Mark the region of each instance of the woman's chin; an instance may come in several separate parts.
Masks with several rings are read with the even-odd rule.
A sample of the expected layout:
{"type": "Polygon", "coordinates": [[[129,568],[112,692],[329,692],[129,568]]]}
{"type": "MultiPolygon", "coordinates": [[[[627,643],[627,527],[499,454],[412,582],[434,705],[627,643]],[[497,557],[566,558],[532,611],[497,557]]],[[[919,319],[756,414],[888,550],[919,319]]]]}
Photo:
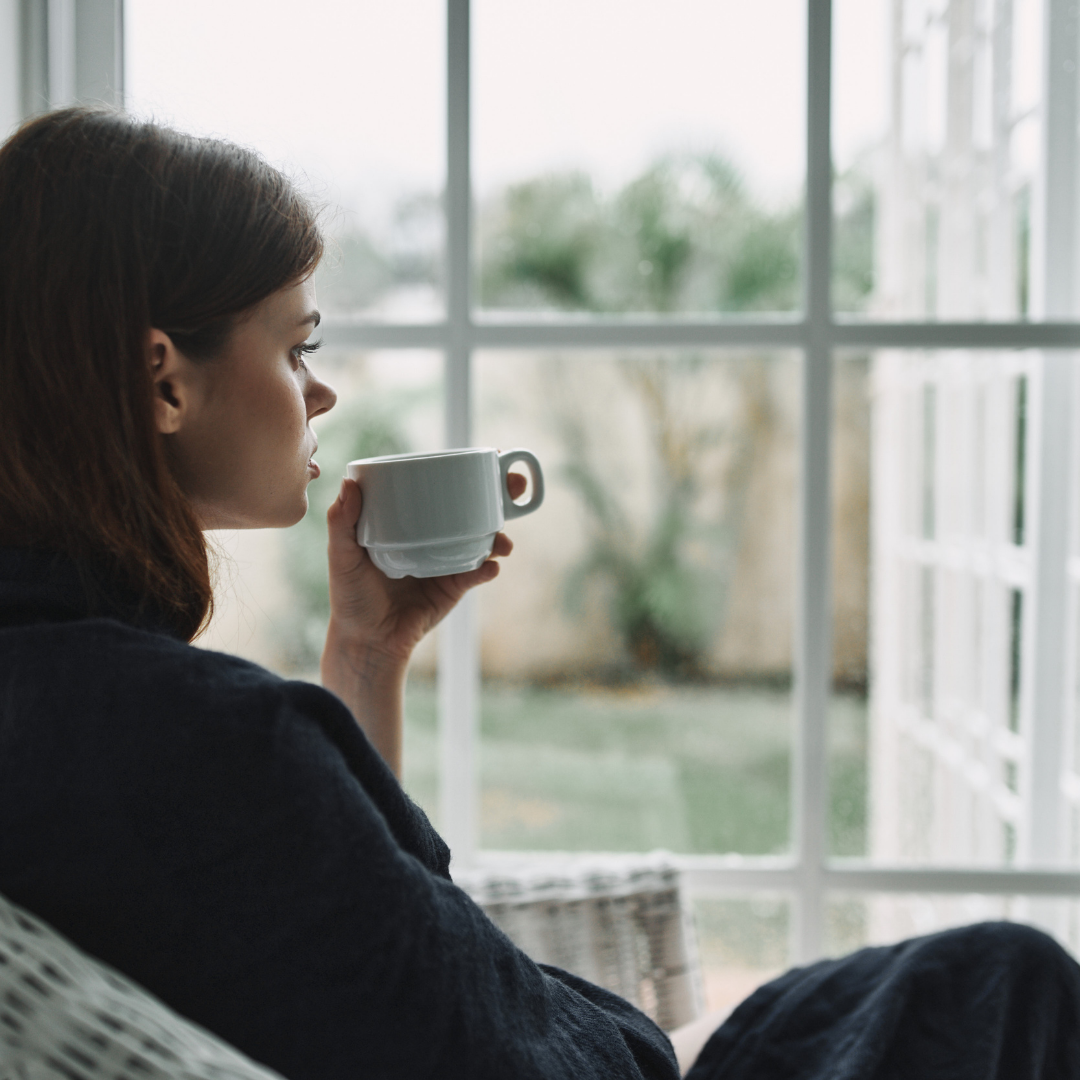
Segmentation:
{"type": "Polygon", "coordinates": [[[299,501],[287,508],[283,508],[280,512],[270,517],[262,524],[252,527],[263,528],[288,528],[294,526],[305,517],[309,508],[308,497],[305,492],[299,501]]]}
{"type": "Polygon", "coordinates": [[[305,485],[305,490],[303,491],[297,504],[290,515],[288,520],[283,522],[280,527],[290,527],[298,523],[307,514],[309,507],[309,502],[305,485]]]}
{"type": "Polygon", "coordinates": [[[304,491],[286,506],[251,508],[196,508],[203,531],[288,528],[298,523],[308,512],[308,496],[304,491]]]}

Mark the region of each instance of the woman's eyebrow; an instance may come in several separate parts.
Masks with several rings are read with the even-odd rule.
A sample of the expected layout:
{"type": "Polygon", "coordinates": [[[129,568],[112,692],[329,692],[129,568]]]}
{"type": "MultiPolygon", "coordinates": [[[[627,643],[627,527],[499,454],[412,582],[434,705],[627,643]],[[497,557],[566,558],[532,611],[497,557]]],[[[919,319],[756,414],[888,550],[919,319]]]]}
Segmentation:
{"type": "Polygon", "coordinates": [[[311,323],[313,328],[318,326],[321,321],[321,313],[317,310],[313,310],[301,319],[298,325],[301,326],[311,323]]]}

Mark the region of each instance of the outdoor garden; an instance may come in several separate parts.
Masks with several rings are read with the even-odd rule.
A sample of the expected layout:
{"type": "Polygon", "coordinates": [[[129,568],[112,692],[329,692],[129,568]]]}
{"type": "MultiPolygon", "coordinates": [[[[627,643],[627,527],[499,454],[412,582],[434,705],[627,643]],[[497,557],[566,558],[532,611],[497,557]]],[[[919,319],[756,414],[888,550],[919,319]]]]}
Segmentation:
{"type": "MultiPolygon", "coordinates": [[[[475,359],[477,443],[532,446],[546,466],[549,496],[543,512],[515,524],[516,553],[481,601],[481,844],[496,849],[784,853],[790,844],[791,669],[798,430],[798,358],[780,353],[627,350],[617,354],[483,353],[475,359]]],[[[581,173],[554,174],[510,187],[478,208],[479,302],[487,309],[641,312],[792,310],[799,304],[801,215],[798,207],[770,210],[754,204],[733,166],[718,156],[664,157],[619,190],[603,194],[581,173]]],[[[832,849],[837,854],[862,854],[866,843],[866,364],[843,365],[839,461],[837,690],[831,715],[832,849]]],[[[364,354],[325,350],[318,361],[341,393],[340,406],[319,425],[320,461],[330,479],[352,458],[436,447],[441,429],[441,367],[438,355],[364,354]]],[[[438,261],[430,253],[436,200],[414,195],[401,204],[398,238],[379,242],[356,230],[339,237],[317,285],[323,310],[354,310],[388,287],[439,289],[438,261]]],[[[312,486],[309,516],[287,535],[283,566],[291,599],[273,619],[279,669],[313,673],[327,618],[323,515],[336,490],[329,480],[312,486]]],[[[433,648],[418,654],[407,695],[406,788],[437,818],[437,743],[433,648]]],[[[855,174],[838,180],[837,286],[852,308],[870,292],[871,186],[855,174]]]]}

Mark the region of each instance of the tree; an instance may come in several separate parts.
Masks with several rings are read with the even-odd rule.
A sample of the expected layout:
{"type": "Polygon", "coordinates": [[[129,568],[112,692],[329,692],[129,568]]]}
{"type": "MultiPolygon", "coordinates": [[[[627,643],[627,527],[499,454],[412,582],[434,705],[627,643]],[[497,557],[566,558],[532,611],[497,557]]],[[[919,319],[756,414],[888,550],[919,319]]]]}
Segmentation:
{"type": "MultiPolygon", "coordinates": [[[[553,359],[545,381],[564,390],[551,398],[555,422],[567,452],[563,478],[577,495],[586,512],[588,539],[585,555],[566,579],[566,597],[572,608],[594,586],[608,593],[611,624],[623,643],[629,673],[655,672],[667,678],[698,679],[711,675],[708,649],[723,620],[732,566],[742,534],[748,485],[758,448],[775,420],[766,363],[751,357],[727,358],[719,362],[699,353],[673,356],[623,357],[615,361],[626,397],[639,409],[648,444],[648,492],[628,496],[618,473],[619,455],[601,452],[594,416],[586,410],[594,394],[581,391],[580,379],[594,377],[577,366],[574,376],[553,359]],[[727,402],[715,401],[718,388],[727,402]],[[701,392],[707,383],[713,394],[701,392]]],[[[608,400],[606,408],[623,410],[627,403],[608,400]]]]}
{"type": "Polygon", "coordinates": [[[481,211],[481,299],[484,306],[498,308],[548,307],[597,312],[790,310],[798,305],[800,214],[793,210],[771,215],[755,207],[733,165],[718,155],[681,155],[663,157],[608,198],[601,195],[583,173],[554,174],[510,186],[481,211]]]}

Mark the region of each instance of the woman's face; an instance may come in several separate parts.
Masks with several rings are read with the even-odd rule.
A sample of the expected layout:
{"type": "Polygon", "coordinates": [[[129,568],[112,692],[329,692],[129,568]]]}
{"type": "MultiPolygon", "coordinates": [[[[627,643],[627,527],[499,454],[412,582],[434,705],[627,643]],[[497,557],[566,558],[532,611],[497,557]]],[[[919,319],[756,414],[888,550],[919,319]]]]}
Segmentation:
{"type": "Polygon", "coordinates": [[[156,404],[158,427],[165,436],[173,472],[206,529],[282,527],[296,523],[307,511],[307,484],[320,474],[313,457],[318,443],[308,421],[334,406],[337,393],[310,371],[301,350],[319,320],[311,278],[280,290],[263,300],[234,328],[223,355],[211,361],[193,364],[175,350],[166,334],[151,331],[151,356],[158,393],[156,404]]]}

